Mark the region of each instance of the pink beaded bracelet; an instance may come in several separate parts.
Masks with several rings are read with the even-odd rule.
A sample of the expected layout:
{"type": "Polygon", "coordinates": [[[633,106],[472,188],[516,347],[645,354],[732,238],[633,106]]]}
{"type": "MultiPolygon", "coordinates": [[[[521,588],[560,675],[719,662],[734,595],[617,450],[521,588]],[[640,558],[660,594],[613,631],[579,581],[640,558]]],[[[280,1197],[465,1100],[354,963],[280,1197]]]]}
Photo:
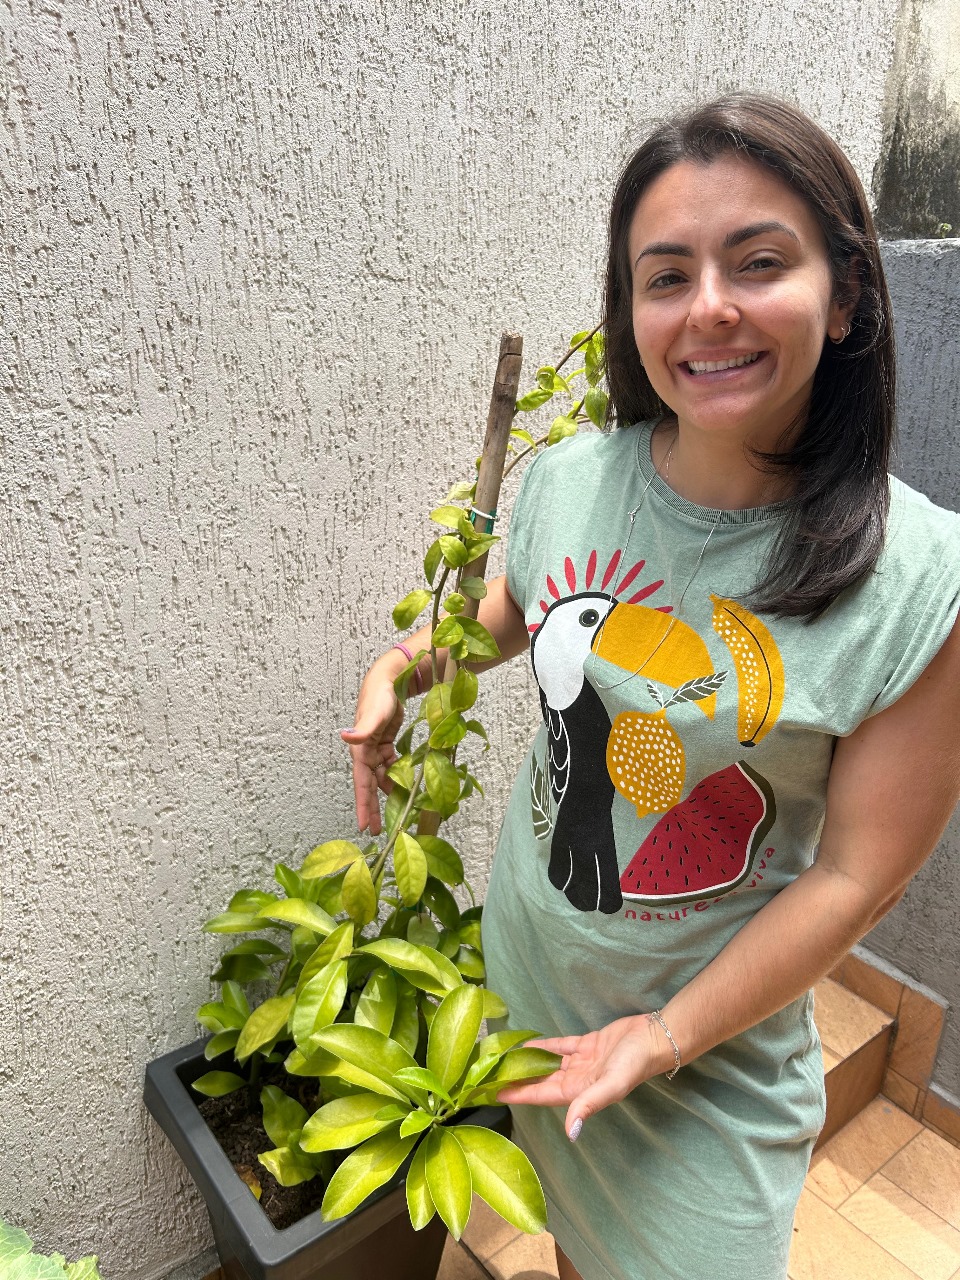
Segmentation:
{"type": "MultiPolygon", "coordinates": [[[[419,668],[419,663],[414,668],[413,674],[416,680],[416,691],[418,695],[423,694],[423,684],[421,674],[419,668]]],[[[409,661],[413,661],[413,655],[405,644],[397,642],[393,647],[400,650],[406,657],[409,661]]]]}

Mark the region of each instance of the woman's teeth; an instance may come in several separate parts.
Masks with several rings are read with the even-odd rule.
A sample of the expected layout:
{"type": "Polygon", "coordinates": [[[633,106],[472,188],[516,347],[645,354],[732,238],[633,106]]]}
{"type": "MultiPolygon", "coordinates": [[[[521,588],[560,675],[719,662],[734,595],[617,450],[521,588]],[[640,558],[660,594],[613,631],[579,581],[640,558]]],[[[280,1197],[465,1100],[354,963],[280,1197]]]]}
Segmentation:
{"type": "Polygon", "coordinates": [[[760,352],[755,352],[744,356],[722,361],[688,361],[687,365],[691,373],[696,374],[719,371],[741,366],[755,362],[759,358],[760,352]]]}

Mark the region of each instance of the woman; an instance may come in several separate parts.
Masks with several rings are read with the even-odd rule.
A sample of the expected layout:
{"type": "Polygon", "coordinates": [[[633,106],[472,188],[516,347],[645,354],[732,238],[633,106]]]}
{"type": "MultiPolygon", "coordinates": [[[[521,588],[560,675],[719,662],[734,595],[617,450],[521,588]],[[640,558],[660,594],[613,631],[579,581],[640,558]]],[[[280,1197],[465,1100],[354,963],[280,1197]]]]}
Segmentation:
{"type": "MultiPolygon", "coordinates": [[[[869,210],[854,171],[838,147],[799,111],[772,99],[733,95],[658,128],[627,164],[612,201],[605,318],[609,385],[619,431],[578,436],[540,455],[526,471],[511,522],[506,577],[492,583],[480,616],[507,659],[529,646],[545,717],[509,803],[484,911],[488,983],[508,1000],[511,1026],[539,1028],[564,1062],[554,1076],[501,1094],[514,1108],[515,1131],[544,1181],[563,1280],[784,1280],[794,1212],[824,1113],[823,1067],[809,989],[894,905],[939,838],[960,793],[956,724],[960,711],[960,519],[888,476],[894,382],[890,308],[869,210]]],[[[398,712],[390,681],[406,659],[396,650],[379,659],[363,682],[352,745],[360,824],[379,831],[376,781],[392,758],[398,712]]]]}

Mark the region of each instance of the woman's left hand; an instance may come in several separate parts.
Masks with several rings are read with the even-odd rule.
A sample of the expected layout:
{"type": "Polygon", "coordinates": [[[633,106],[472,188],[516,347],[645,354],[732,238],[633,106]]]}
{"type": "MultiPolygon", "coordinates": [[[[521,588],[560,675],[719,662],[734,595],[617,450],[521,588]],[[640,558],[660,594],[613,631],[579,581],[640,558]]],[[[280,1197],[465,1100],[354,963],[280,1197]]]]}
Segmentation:
{"type": "Polygon", "coordinates": [[[564,1128],[572,1141],[578,1138],[583,1122],[607,1106],[622,1099],[642,1082],[674,1066],[674,1054],[661,1029],[644,1014],[619,1019],[594,1032],[579,1036],[537,1039],[527,1042],[527,1047],[538,1047],[562,1055],[563,1061],[557,1071],[542,1080],[506,1088],[497,1095],[498,1102],[549,1106],[568,1105],[564,1128]]]}

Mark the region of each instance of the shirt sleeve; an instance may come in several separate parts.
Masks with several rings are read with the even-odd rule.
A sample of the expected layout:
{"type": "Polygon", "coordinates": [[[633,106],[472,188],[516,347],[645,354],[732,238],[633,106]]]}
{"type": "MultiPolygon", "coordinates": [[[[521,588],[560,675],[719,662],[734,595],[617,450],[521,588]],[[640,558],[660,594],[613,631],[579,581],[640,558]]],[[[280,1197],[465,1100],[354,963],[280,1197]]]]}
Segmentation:
{"type": "Polygon", "coordinates": [[[881,666],[882,686],[866,714],[873,715],[891,706],[911,687],[942,647],[960,615],[960,515],[931,506],[937,517],[923,520],[900,550],[895,581],[899,584],[895,599],[888,602],[901,621],[895,629],[880,621],[875,635],[884,648],[881,666]]]}

